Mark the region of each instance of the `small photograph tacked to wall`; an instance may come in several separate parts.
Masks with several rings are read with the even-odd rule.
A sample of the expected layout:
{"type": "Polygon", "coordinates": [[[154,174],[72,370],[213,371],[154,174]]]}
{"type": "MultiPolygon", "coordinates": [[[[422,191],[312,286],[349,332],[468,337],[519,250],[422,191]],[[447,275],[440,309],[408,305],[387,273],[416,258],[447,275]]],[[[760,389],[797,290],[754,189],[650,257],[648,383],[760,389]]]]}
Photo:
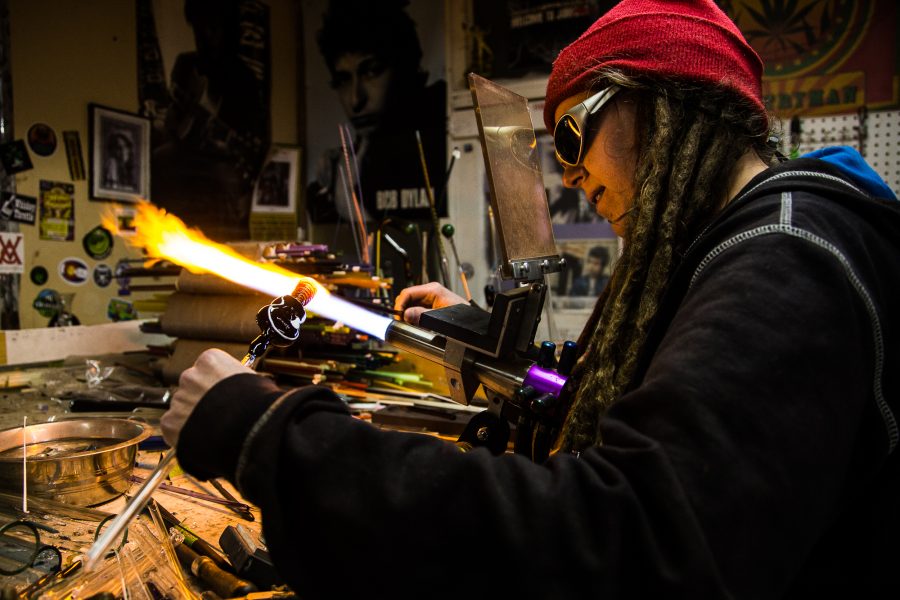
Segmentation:
{"type": "Polygon", "coordinates": [[[557,287],[556,291],[558,295],[582,298],[596,299],[606,286],[609,280],[613,266],[618,256],[618,242],[614,237],[582,240],[565,240],[556,242],[561,256],[566,257],[567,275],[557,287]]]}

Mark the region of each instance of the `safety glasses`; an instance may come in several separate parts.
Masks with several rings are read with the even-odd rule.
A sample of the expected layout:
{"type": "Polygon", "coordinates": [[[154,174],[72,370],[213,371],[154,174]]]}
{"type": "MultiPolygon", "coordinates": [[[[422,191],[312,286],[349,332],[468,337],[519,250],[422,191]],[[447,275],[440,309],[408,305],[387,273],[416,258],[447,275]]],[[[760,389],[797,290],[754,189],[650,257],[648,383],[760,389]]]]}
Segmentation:
{"type": "Polygon", "coordinates": [[[581,163],[585,152],[587,123],[588,119],[610,101],[621,88],[616,85],[612,85],[591,96],[562,115],[555,125],[554,132],[554,142],[557,159],[565,166],[574,167],[581,163]]]}

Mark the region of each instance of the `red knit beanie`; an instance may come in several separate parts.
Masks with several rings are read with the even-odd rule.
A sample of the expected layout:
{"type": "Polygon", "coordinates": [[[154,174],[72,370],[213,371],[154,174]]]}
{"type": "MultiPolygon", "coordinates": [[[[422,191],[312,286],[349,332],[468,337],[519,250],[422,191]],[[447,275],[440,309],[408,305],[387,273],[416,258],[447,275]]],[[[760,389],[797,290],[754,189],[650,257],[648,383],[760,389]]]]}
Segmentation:
{"type": "Polygon", "coordinates": [[[561,51],[554,64],[547,86],[543,119],[549,131],[553,131],[555,110],[561,101],[587,89],[595,82],[597,70],[609,67],[618,69],[629,75],[645,75],[724,85],[753,103],[765,119],[767,114],[761,98],[762,62],[735,25],[716,5],[713,0],[622,0],[599,19],[581,36],[561,51]]]}

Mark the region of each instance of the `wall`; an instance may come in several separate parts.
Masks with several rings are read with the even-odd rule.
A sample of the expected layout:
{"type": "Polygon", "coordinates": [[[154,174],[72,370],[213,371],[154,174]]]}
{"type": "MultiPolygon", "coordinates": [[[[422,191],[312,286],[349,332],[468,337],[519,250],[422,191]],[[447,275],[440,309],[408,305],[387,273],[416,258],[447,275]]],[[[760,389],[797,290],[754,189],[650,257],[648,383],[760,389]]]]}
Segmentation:
{"type": "MultiPolygon", "coordinates": [[[[55,129],[60,145],[50,157],[31,156],[35,169],[16,175],[16,192],[37,198],[41,179],[64,182],[71,182],[62,140],[62,130],[79,130],[87,169],[88,103],[92,102],[132,112],[137,108],[137,75],[135,2],[131,0],[80,0],[76,3],[50,0],[10,0],[11,56],[15,139],[23,139],[34,122],[44,123],[55,129]]],[[[116,283],[102,289],[91,282],[76,287],[66,283],[56,272],[61,260],[71,256],[81,258],[92,268],[99,262],[88,257],[82,247],[83,235],[100,223],[100,215],[110,204],[89,200],[87,181],[75,181],[75,234],[72,242],[40,240],[38,226],[21,225],[25,237],[25,267],[19,304],[22,328],[43,327],[48,321],[32,308],[32,302],[42,287],[52,288],[62,293],[75,292],[73,311],[84,324],[107,323],[106,306],[117,293],[116,283]],[[29,280],[28,273],[36,265],[43,265],[51,275],[46,285],[38,287],[29,280]]],[[[269,0],[272,50],[272,140],[277,143],[297,144],[297,55],[299,11],[299,0],[269,0]]],[[[112,255],[101,261],[113,267],[120,258],[139,257],[139,252],[128,248],[117,238],[112,255]]],[[[145,291],[126,298],[130,300],[150,297],[145,291]]]]}

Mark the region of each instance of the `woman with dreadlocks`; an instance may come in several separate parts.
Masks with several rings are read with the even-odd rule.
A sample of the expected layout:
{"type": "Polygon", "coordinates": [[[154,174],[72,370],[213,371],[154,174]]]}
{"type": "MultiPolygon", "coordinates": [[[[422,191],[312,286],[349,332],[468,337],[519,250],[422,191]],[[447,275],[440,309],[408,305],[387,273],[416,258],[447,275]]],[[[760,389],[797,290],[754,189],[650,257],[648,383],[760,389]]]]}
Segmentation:
{"type": "MultiPolygon", "coordinates": [[[[623,0],[559,55],[549,79],[544,113],[569,187],[580,188],[624,240],[624,251],[581,337],[582,355],[573,375],[579,383],[555,453],[541,465],[517,455],[494,456],[477,449],[466,453],[431,437],[378,430],[349,416],[341,400],[316,386],[285,392],[218,351],[207,352],[184,374],[162,426],[187,470],[203,477],[227,476],[263,513],[265,534],[276,568],[301,596],[572,598],[810,598],[824,592],[855,598],[898,598],[900,474],[896,412],[900,407],[898,312],[900,301],[900,210],[890,191],[857,155],[842,150],[777,164],[768,145],[768,119],[761,100],[761,61],[713,0],[623,0]]],[[[463,300],[434,283],[405,290],[396,300],[406,319],[463,300]]]]}

